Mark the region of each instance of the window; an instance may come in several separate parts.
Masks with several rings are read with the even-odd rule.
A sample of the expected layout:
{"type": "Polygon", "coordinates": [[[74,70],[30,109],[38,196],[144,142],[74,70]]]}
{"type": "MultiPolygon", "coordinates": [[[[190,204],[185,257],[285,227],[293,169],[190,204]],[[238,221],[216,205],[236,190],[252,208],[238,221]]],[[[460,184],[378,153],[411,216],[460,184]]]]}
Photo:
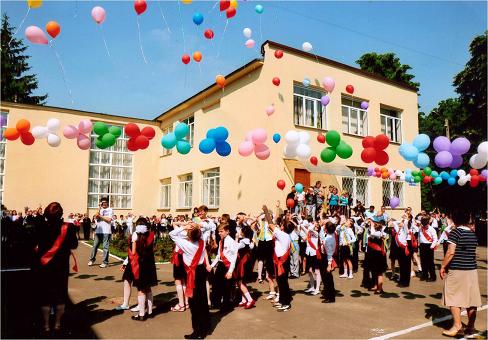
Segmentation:
{"type": "Polygon", "coordinates": [[[187,174],[179,177],[179,206],[177,207],[184,209],[190,209],[192,205],[192,182],[193,178],[192,174],[187,174]]]}
{"type": "Polygon", "coordinates": [[[398,207],[404,207],[403,186],[404,182],[400,181],[383,180],[382,185],[382,205],[386,207],[386,206],[390,206],[390,199],[391,197],[395,197],[399,198],[400,203],[399,203],[398,207]]]}
{"type": "Polygon", "coordinates": [[[382,133],[388,136],[392,142],[400,143],[402,142],[401,129],[401,113],[394,110],[384,109],[386,108],[380,108],[381,129],[382,133]]]}
{"type": "Polygon", "coordinates": [[[189,127],[189,134],[186,138],[186,141],[187,139],[192,147],[193,147],[194,139],[194,116],[191,116],[181,121],[183,123],[187,124],[189,127]]]}
{"type": "MultiPolygon", "coordinates": [[[[162,130],[164,136],[174,131],[172,126],[168,126],[168,127],[162,130]]],[[[171,155],[172,151],[171,149],[167,149],[163,147],[162,148],[162,156],[171,155]]]]}
{"type": "Polygon", "coordinates": [[[326,129],[326,108],[321,103],[320,99],[325,93],[317,90],[303,87],[298,85],[294,85],[294,124],[300,126],[311,127],[319,129],[326,129]]]}
{"type": "Polygon", "coordinates": [[[343,133],[345,133],[362,136],[366,136],[368,132],[367,115],[367,111],[362,109],[361,110],[360,102],[346,97],[342,97],[342,129],[343,133]]]}
{"type": "Polygon", "coordinates": [[[4,184],[5,166],[6,143],[6,139],[3,137],[5,129],[7,128],[8,114],[8,112],[1,112],[0,115],[0,131],[1,135],[0,140],[0,202],[3,202],[3,197],[4,187],[3,182],[4,184]]]}
{"type": "Polygon", "coordinates": [[[352,206],[356,205],[358,201],[362,202],[364,206],[369,206],[369,182],[367,174],[367,170],[363,168],[351,168],[355,175],[354,177],[342,177],[342,190],[348,190],[349,194],[353,201],[352,206]]]}
{"type": "Polygon", "coordinates": [[[130,209],[132,205],[132,178],[133,168],[132,163],[133,157],[133,153],[127,150],[127,137],[122,127],[122,135],[116,140],[116,144],[109,148],[101,150],[96,147],[95,143],[97,135],[91,134],[92,146],[90,150],[88,192],[88,208],[97,208],[101,197],[109,197],[109,206],[118,209],[130,209]]]}
{"type": "Polygon", "coordinates": [[[202,203],[210,208],[218,208],[220,199],[219,195],[220,191],[220,172],[219,168],[214,168],[216,169],[211,169],[203,172],[203,178],[202,199],[202,203]]]}
{"type": "Polygon", "coordinates": [[[161,191],[160,208],[163,209],[169,209],[171,206],[171,178],[168,178],[161,181],[161,191]]]}

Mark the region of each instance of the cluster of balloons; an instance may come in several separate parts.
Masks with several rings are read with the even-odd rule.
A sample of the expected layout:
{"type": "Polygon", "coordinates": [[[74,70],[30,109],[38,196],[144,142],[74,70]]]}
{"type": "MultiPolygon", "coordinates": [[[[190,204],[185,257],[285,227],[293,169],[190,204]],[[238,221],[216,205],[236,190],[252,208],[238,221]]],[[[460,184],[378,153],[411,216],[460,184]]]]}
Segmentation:
{"type": "MultiPolygon", "coordinates": [[[[31,43],[36,44],[48,44],[48,40],[43,30],[36,26],[30,26],[25,29],[25,36],[31,43]]],[[[46,30],[50,36],[54,39],[58,36],[61,30],[60,26],[57,22],[53,21],[49,21],[46,25],[46,30]]]]}
{"type": "Polygon", "coordinates": [[[342,140],[339,133],[335,130],[331,130],[326,133],[325,140],[329,146],[323,149],[320,155],[323,162],[328,163],[332,162],[338,155],[341,159],[346,159],[350,158],[353,153],[352,147],[342,140]]]}
{"type": "Polygon", "coordinates": [[[220,0],[220,11],[226,11],[226,16],[228,20],[236,15],[236,10],[238,6],[238,4],[237,0],[220,0]]]}
{"type": "Polygon", "coordinates": [[[145,149],[149,146],[149,142],[155,137],[155,131],[153,127],[147,126],[141,130],[136,124],[132,123],[128,123],[124,129],[125,133],[129,138],[127,145],[128,150],[133,151],[141,150],[145,149]]]}
{"type": "Polygon", "coordinates": [[[177,151],[181,154],[188,154],[191,149],[191,145],[186,139],[187,135],[189,134],[190,130],[189,126],[185,123],[180,122],[175,128],[173,132],[167,134],[162,137],[161,143],[164,148],[170,150],[176,146],[177,151]]]}
{"type": "Polygon", "coordinates": [[[264,160],[270,157],[270,149],[265,143],[267,139],[267,132],[262,128],[257,128],[246,133],[245,141],[239,144],[238,151],[241,156],[247,157],[254,152],[257,159],[264,160]]]}
{"type": "Polygon", "coordinates": [[[64,127],[63,132],[64,137],[68,139],[77,139],[77,143],[78,147],[82,150],[88,150],[91,146],[90,133],[92,130],[93,124],[89,119],[79,121],[78,128],[72,125],[68,125],[64,127]]]}
{"type": "Polygon", "coordinates": [[[487,164],[488,160],[488,141],[484,141],[478,145],[477,152],[479,152],[473,155],[472,155],[469,161],[470,166],[474,169],[478,169],[485,168],[487,164]]]}
{"type": "Polygon", "coordinates": [[[374,162],[378,165],[382,166],[387,164],[389,160],[389,155],[384,151],[388,146],[390,141],[388,137],[384,134],[380,134],[375,137],[369,136],[364,137],[362,141],[362,145],[364,149],[361,154],[361,158],[363,162],[368,163],[374,162]]]}
{"type": "Polygon", "coordinates": [[[289,130],[285,135],[286,145],[284,149],[284,156],[288,158],[293,158],[297,157],[301,160],[306,160],[310,157],[311,153],[311,149],[308,144],[310,140],[310,136],[308,132],[302,131],[299,132],[294,130],[289,130]]]}
{"type": "Polygon", "coordinates": [[[458,185],[463,186],[469,181],[472,188],[474,188],[478,186],[480,181],[481,182],[486,182],[488,174],[486,169],[481,172],[481,174],[479,173],[477,169],[471,169],[468,175],[464,170],[460,169],[457,173],[459,177],[458,184],[458,185]]]}
{"type": "Polygon", "coordinates": [[[203,154],[208,154],[216,150],[217,154],[224,157],[229,155],[231,152],[231,148],[230,144],[226,140],[229,135],[228,131],[224,126],[220,126],[213,129],[208,130],[206,134],[206,138],[201,141],[199,145],[199,149],[203,154]]]}
{"type": "Polygon", "coordinates": [[[384,179],[396,180],[399,179],[403,181],[405,180],[405,176],[401,170],[397,170],[389,169],[385,167],[381,167],[381,168],[377,167],[373,168],[374,167],[369,167],[367,171],[367,175],[369,176],[373,176],[384,179]]]}
{"type": "Polygon", "coordinates": [[[443,136],[439,136],[434,139],[433,144],[434,149],[437,151],[434,161],[437,167],[442,168],[451,168],[455,169],[461,166],[463,162],[463,155],[468,152],[471,146],[469,140],[464,137],[460,137],[455,139],[451,142],[447,137],[443,136]]]}
{"type": "MultiPolygon", "coordinates": [[[[432,181],[428,180],[428,182],[432,182],[434,185],[438,185],[442,183],[444,181],[446,181],[449,186],[452,186],[456,184],[456,179],[458,176],[458,170],[454,169],[449,172],[445,171],[443,171],[439,173],[437,171],[433,170],[432,170],[428,167],[426,167],[423,172],[426,176],[427,178],[428,176],[432,177],[432,181]]],[[[425,178],[424,176],[424,180],[425,182],[425,178]]]]}
{"type": "Polygon", "coordinates": [[[252,36],[252,31],[251,29],[246,27],[246,28],[243,29],[243,34],[246,39],[245,46],[248,48],[253,48],[255,45],[255,41],[251,38],[252,36]]]}
{"type": "Polygon", "coordinates": [[[430,158],[424,151],[429,147],[430,143],[430,139],[428,135],[424,134],[418,134],[414,139],[412,143],[405,142],[400,145],[399,152],[404,159],[408,161],[412,161],[415,166],[419,168],[424,168],[428,166],[430,162],[430,158]]]}
{"type": "Polygon", "coordinates": [[[105,149],[115,145],[117,138],[121,136],[122,131],[120,127],[116,126],[110,126],[110,127],[106,124],[102,122],[96,122],[93,126],[93,130],[98,136],[96,140],[96,146],[101,149],[105,149]]]}
{"type": "Polygon", "coordinates": [[[35,139],[30,130],[30,122],[26,119],[20,119],[16,124],[15,128],[7,128],[4,132],[3,136],[10,141],[15,141],[20,137],[21,142],[25,145],[31,145],[34,143],[35,139]]]}
{"type": "Polygon", "coordinates": [[[52,118],[47,121],[46,126],[35,126],[32,130],[32,134],[34,138],[39,139],[46,138],[48,145],[52,147],[56,147],[60,145],[62,139],[58,135],[58,131],[60,127],[60,123],[59,119],[52,118]]]}

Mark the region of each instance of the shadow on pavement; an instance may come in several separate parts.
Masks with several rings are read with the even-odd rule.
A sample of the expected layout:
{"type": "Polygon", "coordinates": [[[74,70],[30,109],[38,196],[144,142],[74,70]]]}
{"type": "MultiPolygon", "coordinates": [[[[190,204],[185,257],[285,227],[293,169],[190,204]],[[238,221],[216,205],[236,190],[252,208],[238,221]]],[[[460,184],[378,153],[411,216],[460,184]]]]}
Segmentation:
{"type": "Polygon", "coordinates": [[[404,295],[403,298],[407,299],[411,299],[426,298],[426,296],[425,295],[417,294],[411,292],[407,292],[405,291],[400,293],[404,295]]]}

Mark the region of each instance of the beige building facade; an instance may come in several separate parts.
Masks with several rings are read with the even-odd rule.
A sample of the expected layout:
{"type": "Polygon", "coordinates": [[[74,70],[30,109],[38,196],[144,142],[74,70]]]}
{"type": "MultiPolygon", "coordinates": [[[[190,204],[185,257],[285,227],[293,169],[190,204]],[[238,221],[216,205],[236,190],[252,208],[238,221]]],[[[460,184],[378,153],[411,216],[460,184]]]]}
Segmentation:
{"type": "Polygon", "coordinates": [[[212,214],[228,213],[232,215],[240,211],[256,214],[264,203],[273,208],[279,203],[284,209],[286,196],[294,182],[313,185],[319,179],[325,187],[331,184],[351,193],[354,199],[379,207],[392,196],[400,197],[400,207],[389,211],[394,217],[399,215],[403,207],[410,206],[417,212],[420,208],[420,187],[397,181],[385,181],[365,175],[368,165],[361,161],[362,137],[386,133],[392,141],[386,150],[390,158],[387,168],[403,170],[411,166],[397,152],[402,141],[411,141],[418,133],[418,111],[416,90],[406,86],[365,72],[349,66],[273,42],[268,41],[262,45],[263,59],[254,60],[226,76],[225,89],[212,85],[150,121],[63,109],[16,104],[1,102],[2,115],[7,115],[9,128],[20,118],[30,119],[32,126],[45,124],[49,118],[60,118],[62,127],[67,124],[76,125],[82,118],[122,126],[132,121],[141,127],[152,126],[156,129],[156,136],[145,151],[127,152],[124,139],[107,151],[96,150],[82,151],[76,145],[76,141],[63,138],[60,147],[52,148],[43,140],[38,140],[31,146],[25,146],[19,141],[2,143],[2,201],[10,210],[58,201],[65,206],[65,211],[83,212],[94,207],[100,196],[110,196],[117,215],[130,211],[139,214],[190,214],[193,207],[205,204],[210,207],[212,214]],[[283,154],[285,133],[290,130],[305,131],[311,135],[310,145],[312,152],[319,160],[318,167],[297,159],[286,159],[283,154]],[[318,143],[316,138],[319,133],[325,134],[330,130],[336,130],[353,149],[353,155],[345,160],[338,158],[328,165],[320,160],[320,153],[326,145],[318,143]],[[267,145],[271,152],[269,159],[259,161],[253,154],[247,157],[240,156],[237,150],[247,133],[256,128],[264,128],[268,135],[267,145]],[[199,152],[198,143],[205,138],[207,130],[224,125],[229,131],[228,141],[233,149],[229,156],[221,157],[215,151],[206,155],[199,152]],[[190,126],[189,142],[194,146],[187,155],[181,155],[174,149],[170,151],[163,149],[160,142],[163,135],[171,131],[181,120],[190,126]],[[335,89],[327,94],[320,83],[326,75],[335,79],[335,89]],[[324,108],[320,103],[320,97],[326,94],[330,97],[330,103],[324,108]],[[286,182],[286,188],[282,192],[275,184],[280,178],[286,182]],[[274,143],[271,136],[278,132],[282,138],[279,143],[274,143]],[[278,48],[285,53],[281,59],[275,58],[274,53],[278,48]],[[355,90],[352,96],[345,91],[347,85],[353,85],[355,90]],[[362,101],[367,101],[370,107],[366,111],[359,107],[362,101]],[[272,104],[276,110],[269,116],[265,110],[272,104]],[[276,86],[271,82],[274,77],[280,78],[280,85],[276,86]],[[311,85],[303,85],[304,78],[309,78],[311,85]]]}

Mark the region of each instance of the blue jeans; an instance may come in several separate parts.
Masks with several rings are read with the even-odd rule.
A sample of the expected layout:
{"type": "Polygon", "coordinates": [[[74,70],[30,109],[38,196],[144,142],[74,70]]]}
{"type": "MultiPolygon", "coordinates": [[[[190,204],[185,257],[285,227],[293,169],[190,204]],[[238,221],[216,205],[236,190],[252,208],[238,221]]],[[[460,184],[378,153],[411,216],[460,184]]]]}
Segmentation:
{"type": "Polygon", "coordinates": [[[96,233],[94,237],[94,242],[90,258],[90,261],[94,262],[95,261],[96,255],[98,248],[102,243],[103,241],[103,256],[102,261],[105,265],[109,263],[109,247],[111,239],[111,234],[100,234],[96,233]]]}

